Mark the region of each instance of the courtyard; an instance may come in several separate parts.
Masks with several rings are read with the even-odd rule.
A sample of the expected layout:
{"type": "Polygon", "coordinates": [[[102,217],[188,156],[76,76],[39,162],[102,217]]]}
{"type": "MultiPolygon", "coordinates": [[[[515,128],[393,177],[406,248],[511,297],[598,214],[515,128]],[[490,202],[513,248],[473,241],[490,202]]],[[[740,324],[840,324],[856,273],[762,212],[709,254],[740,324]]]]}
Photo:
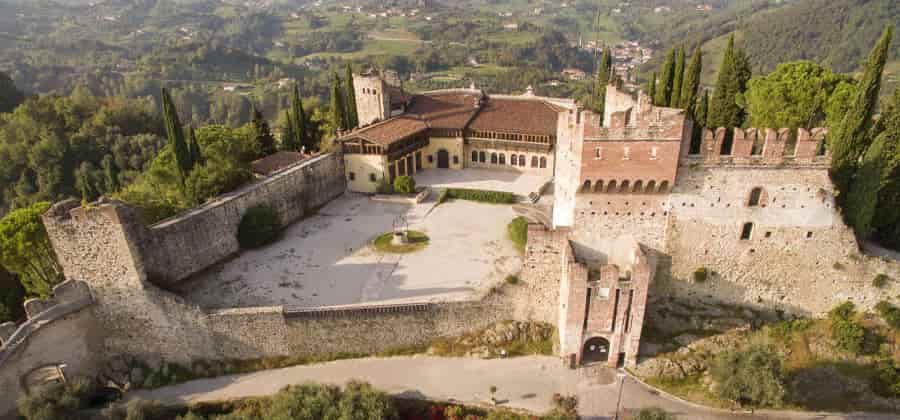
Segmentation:
{"type": "Polygon", "coordinates": [[[180,291],[190,300],[206,308],[220,308],[282,305],[301,308],[367,303],[378,304],[472,299],[521,269],[521,256],[507,236],[507,225],[516,215],[510,206],[485,204],[454,200],[436,206],[434,191],[428,200],[415,205],[372,201],[368,196],[348,193],[329,203],[316,214],[288,227],[278,241],[259,249],[244,251],[235,258],[216,265],[183,284],[180,291]],[[424,249],[408,254],[382,254],[372,248],[369,243],[380,234],[390,231],[399,216],[405,217],[410,229],[421,231],[428,235],[430,242],[424,249]]]}

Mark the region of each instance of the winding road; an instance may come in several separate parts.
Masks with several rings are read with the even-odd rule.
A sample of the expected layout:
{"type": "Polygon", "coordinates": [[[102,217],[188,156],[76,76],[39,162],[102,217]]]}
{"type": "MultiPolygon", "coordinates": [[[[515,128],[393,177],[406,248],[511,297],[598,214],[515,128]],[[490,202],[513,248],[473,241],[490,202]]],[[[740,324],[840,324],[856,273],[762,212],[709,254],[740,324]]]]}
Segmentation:
{"type": "MultiPolygon", "coordinates": [[[[478,404],[486,404],[490,397],[489,389],[492,385],[497,387],[496,397],[503,406],[543,413],[551,409],[551,398],[554,393],[579,396],[579,412],[584,419],[614,419],[620,384],[613,372],[606,370],[567,370],[557,357],[537,356],[488,360],[468,358],[448,358],[425,356],[406,357],[353,359],[197,380],[153,390],[141,390],[130,393],[128,397],[155,400],[171,405],[203,401],[213,401],[258,396],[272,395],[285,386],[309,381],[339,385],[353,379],[365,381],[393,395],[478,404]]],[[[843,414],[773,411],[759,411],[755,413],[740,413],[702,407],[667,396],[626,376],[623,383],[620,414],[644,407],[660,407],[685,419],[705,420],[710,419],[896,419],[898,416],[862,413],[843,414]]]]}

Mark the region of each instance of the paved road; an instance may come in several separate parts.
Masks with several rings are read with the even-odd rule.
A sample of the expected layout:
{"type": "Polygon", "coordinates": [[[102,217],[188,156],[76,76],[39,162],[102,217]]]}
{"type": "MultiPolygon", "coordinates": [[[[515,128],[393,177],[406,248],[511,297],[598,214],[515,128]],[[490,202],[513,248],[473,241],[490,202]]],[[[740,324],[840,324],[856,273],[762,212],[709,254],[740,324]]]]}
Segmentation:
{"type": "MultiPolygon", "coordinates": [[[[496,396],[505,406],[539,412],[548,411],[553,393],[578,394],[580,412],[585,419],[612,419],[620,386],[609,372],[592,373],[587,370],[566,370],[556,357],[535,356],[498,360],[413,356],[382,359],[376,358],[346,360],[307,366],[301,366],[199,380],[153,390],[144,390],[131,393],[128,397],[157,400],[167,404],[203,401],[212,401],[273,394],[286,385],[310,381],[333,384],[342,384],[351,379],[359,379],[392,394],[471,403],[484,403],[490,398],[489,388],[492,384],[498,388],[496,396]]],[[[855,415],[837,415],[783,412],[746,414],[707,409],[664,397],[629,378],[625,378],[622,407],[628,409],[657,406],[678,414],[680,418],[701,420],[714,419],[889,419],[897,416],[855,415]]]]}

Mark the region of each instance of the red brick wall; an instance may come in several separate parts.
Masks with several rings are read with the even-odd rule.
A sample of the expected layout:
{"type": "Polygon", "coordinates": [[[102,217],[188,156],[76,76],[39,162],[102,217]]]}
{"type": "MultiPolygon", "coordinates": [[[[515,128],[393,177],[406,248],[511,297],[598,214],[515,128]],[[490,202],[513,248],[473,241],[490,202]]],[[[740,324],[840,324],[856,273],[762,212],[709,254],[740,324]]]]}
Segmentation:
{"type": "Polygon", "coordinates": [[[671,188],[675,180],[681,147],[681,141],[618,141],[602,140],[594,141],[586,140],[583,146],[580,185],[587,186],[584,181],[590,181],[591,192],[595,192],[598,181],[602,181],[602,187],[605,192],[612,181],[616,181],[616,192],[626,180],[629,186],[627,193],[632,191],[636,183],[640,180],[645,190],[650,181],[654,181],[657,191],[663,182],[671,188]],[[602,148],[601,159],[597,159],[596,152],[597,147],[602,148]],[[629,158],[624,160],[624,153],[625,147],[629,147],[629,158]],[[656,159],[650,158],[654,146],[656,150],[656,159]]]}

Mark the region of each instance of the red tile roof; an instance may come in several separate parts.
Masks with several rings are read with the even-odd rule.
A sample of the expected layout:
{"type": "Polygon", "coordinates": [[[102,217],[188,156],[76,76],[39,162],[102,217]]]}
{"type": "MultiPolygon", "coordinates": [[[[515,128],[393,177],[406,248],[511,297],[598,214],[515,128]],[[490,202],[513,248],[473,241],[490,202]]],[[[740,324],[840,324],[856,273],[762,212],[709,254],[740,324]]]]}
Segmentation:
{"type": "Polygon", "coordinates": [[[428,127],[424,121],[403,115],[398,117],[393,118],[364,127],[347,134],[343,137],[344,139],[355,138],[359,138],[386,146],[409,137],[416,134],[426,131],[428,127]]]}
{"type": "Polygon", "coordinates": [[[251,167],[254,173],[266,176],[270,175],[304,160],[309,157],[298,152],[288,151],[278,151],[278,152],[252,162],[251,167]]]}
{"type": "Polygon", "coordinates": [[[478,111],[477,105],[483,95],[476,91],[453,91],[447,92],[432,93],[414,96],[411,105],[407,111],[407,114],[418,116],[427,121],[430,128],[439,129],[464,129],[471,119],[478,111]]]}
{"type": "Polygon", "coordinates": [[[540,99],[490,98],[475,118],[469,125],[470,129],[479,130],[509,132],[545,135],[556,135],[559,107],[550,104],[540,99]]]}

